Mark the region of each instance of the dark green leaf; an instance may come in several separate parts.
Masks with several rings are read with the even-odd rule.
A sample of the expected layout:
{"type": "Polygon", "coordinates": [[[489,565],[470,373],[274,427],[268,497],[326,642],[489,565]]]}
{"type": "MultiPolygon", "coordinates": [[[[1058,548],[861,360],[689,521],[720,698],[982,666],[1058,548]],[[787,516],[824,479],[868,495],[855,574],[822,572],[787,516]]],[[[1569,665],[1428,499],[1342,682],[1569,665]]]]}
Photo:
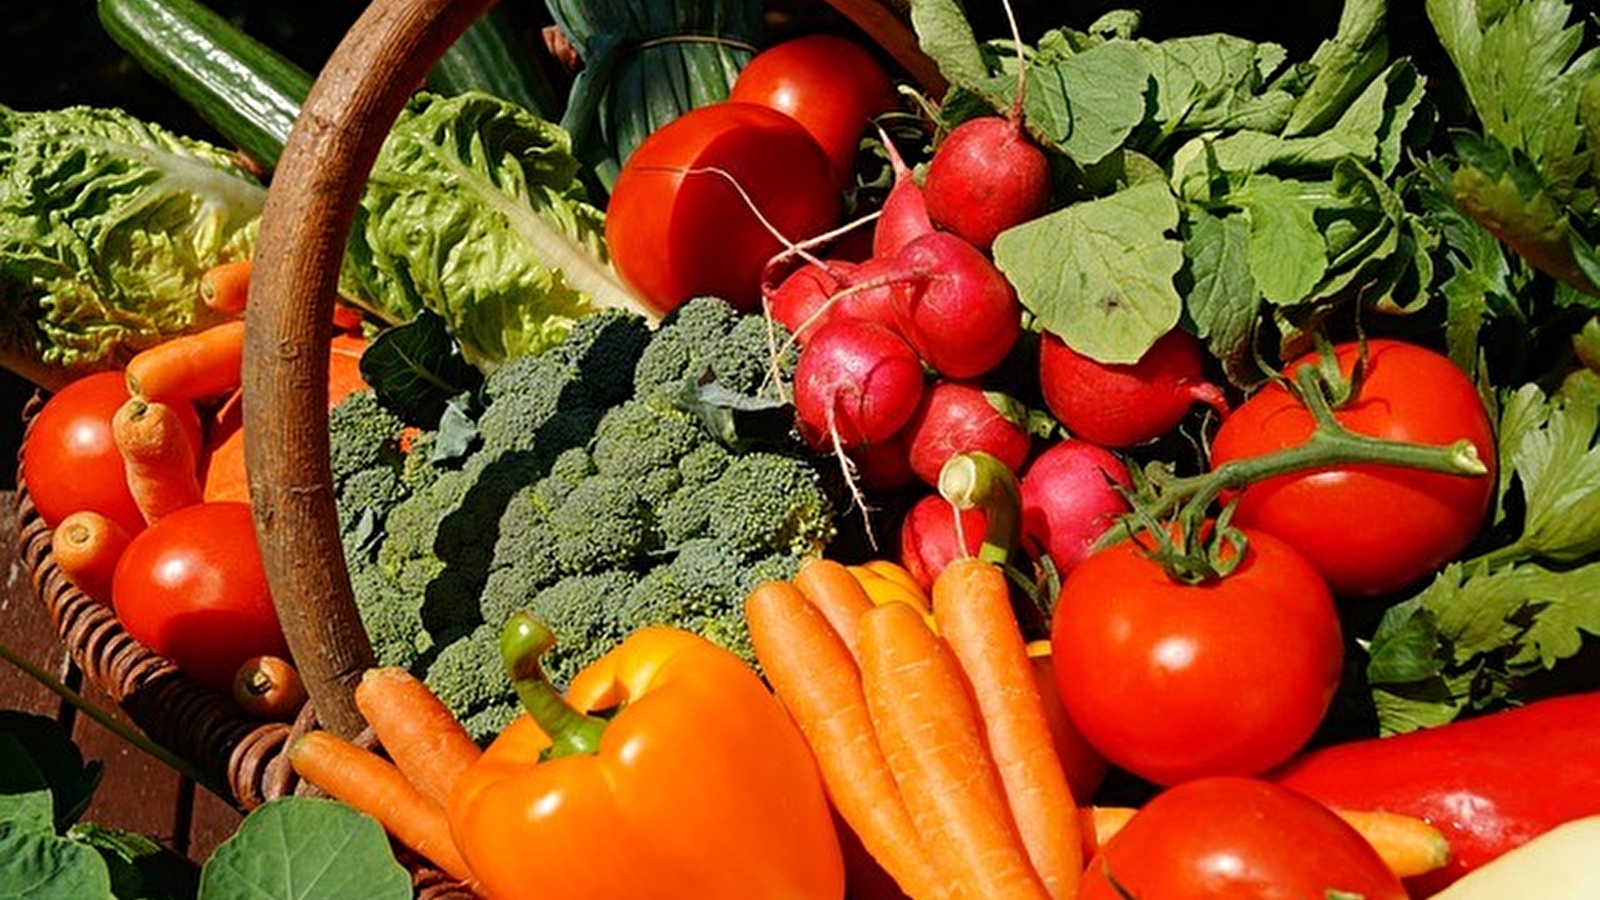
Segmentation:
{"type": "Polygon", "coordinates": [[[395,860],[388,837],[378,822],[344,804],[330,800],[289,796],[268,802],[252,811],[229,839],[219,846],[205,863],[201,877],[199,900],[410,900],[413,895],[410,874],[395,860]]]}
{"type": "Polygon", "coordinates": [[[16,710],[0,710],[0,793],[10,794],[12,787],[20,784],[24,789],[32,790],[26,783],[12,780],[20,777],[29,761],[43,778],[52,800],[54,829],[61,830],[77,820],[88,806],[101,778],[103,767],[99,761],[86,762],[70,735],[53,719],[16,710]]]}
{"type": "Polygon", "coordinates": [[[463,357],[443,318],[424,309],[411,322],[385,329],[374,338],[362,355],[359,366],[362,376],[373,389],[381,403],[410,425],[429,430],[437,427],[450,401],[464,392],[475,391],[482,379],[482,374],[463,357]]]}

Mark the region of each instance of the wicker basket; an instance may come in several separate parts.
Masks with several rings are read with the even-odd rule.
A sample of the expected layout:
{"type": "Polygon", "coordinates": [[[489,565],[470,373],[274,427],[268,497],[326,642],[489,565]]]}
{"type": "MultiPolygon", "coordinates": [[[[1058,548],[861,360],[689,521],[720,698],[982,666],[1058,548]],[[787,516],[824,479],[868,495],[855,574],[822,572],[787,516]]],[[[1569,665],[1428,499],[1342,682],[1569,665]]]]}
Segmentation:
{"type": "MultiPolygon", "coordinates": [[[[425,74],[469,25],[494,5],[494,0],[373,0],[327,61],[308,96],[275,171],[260,227],[247,321],[243,379],[244,423],[250,494],[263,562],[287,640],[311,700],[293,725],[249,719],[228,698],[183,676],[173,664],[130,637],[109,609],[74,588],[53,560],[50,532],[19,479],[19,530],[22,558],[69,654],[88,680],[107,693],[154,740],[195,764],[244,811],[276,797],[317,792],[296,778],[283,751],[298,731],[321,727],[370,745],[371,737],[354,703],[353,687],[374,656],[356,610],[339,536],[331,480],[326,392],[328,357],[326,323],[331,316],[345,243],[364,184],[386,133],[425,74]]],[[[828,0],[831,6],[883,48],[914,80],[936,92],[944,83],[917,45],[900,0],[828,0]]],[[[474,900],[475,894],[436,871],[407,858],[421,900],[474,900]]]]}

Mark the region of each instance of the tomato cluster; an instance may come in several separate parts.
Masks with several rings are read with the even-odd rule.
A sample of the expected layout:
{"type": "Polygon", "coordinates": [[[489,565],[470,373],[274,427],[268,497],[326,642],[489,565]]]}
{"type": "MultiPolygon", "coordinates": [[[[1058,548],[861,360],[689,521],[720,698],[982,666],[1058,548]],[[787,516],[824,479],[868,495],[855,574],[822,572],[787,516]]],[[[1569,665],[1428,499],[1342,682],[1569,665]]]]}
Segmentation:
{"type": "MultiPolygon", "coordinates": [[[[21,451],[21,477],[36,511],[53,532],[54,554],[63,573],[86,594],[112,607],[127,633],[198,682],[230,695],[242,666],[259,658],[286,660],[290,655],[271,596],[257,541],[244,470],[242,425],[235,372],[232,390],[220,395],[151,399],[134,393],[124,370],[111,370],[84,376],[49,396],[30,420],[21,451]],[[119,430],[118,417],[140,404],[172,411],[179,433],[167,436],[181,446],[165,462],[171,471],[135,473],[130,437],[119,430]],[[152,494],[160,494],[167,505],[154,504],[152,494]]],[[[364,385],[358,371],[360,340],[344,334],[333,341],[330,358],[330,403],[364,385]]]]}

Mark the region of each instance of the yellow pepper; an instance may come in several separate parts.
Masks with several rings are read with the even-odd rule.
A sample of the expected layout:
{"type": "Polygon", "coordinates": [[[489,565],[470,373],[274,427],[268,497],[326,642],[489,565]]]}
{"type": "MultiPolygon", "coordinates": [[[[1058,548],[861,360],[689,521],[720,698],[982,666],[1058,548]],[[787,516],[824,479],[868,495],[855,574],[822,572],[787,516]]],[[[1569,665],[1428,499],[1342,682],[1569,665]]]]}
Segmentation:
{"type": "Polygon", "coordinates": [[[555,642],[547,627],[528,614],[513,617],[502,636],[502,651],[527,712],[512,723],[461,778],[448,803],[452,831],[485,896],[493,900],[565,898],[611,900],[840,900],[844,894],[844,868],[838,837],[814,759],[801,733],[753,670],[737,657],[695,634],[671,628],[644,628],[575,677],[563,698],[543,674],[538,657],[555,642]]]}

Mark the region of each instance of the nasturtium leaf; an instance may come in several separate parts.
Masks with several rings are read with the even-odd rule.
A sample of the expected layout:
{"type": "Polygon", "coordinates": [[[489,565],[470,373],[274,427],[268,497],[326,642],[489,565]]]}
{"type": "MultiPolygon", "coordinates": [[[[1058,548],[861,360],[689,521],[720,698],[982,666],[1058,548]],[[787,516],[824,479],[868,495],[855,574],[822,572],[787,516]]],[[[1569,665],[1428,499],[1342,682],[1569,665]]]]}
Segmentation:
{"type": "Polygon", "coordinates": [[[0,821],[0,900],[113,900],[110,876],[105,862],[93,848],[61,836],[50,830],[38,830],[17,823],[0,821]]]}
{"type": "Polygon", "coordinates": [[[1107,196],[1077,203],[1001,233],[993,247],[994,260],[1015,286],[1021,303],[1045,330],[1054,333],[1079,352],[1104,363],[1135,363],[1154,342],[1177,323],[1183,306],[1173,280],[1183,265],[1183,244],[1172,235],[1179,221],[1179,206],[1165,183],[1145,182],[1107,196]]]}
{"type": "Polygon", "coordinates": [[[230,838],[217,847],[202,869],[199,900],[230,900],[247,897],[256,900],[409,900],[413,895],[410,876],[394,857],[387,835],[375,820],[338,801],[290,796],[273,800],[253,810],[230,838]]]}

